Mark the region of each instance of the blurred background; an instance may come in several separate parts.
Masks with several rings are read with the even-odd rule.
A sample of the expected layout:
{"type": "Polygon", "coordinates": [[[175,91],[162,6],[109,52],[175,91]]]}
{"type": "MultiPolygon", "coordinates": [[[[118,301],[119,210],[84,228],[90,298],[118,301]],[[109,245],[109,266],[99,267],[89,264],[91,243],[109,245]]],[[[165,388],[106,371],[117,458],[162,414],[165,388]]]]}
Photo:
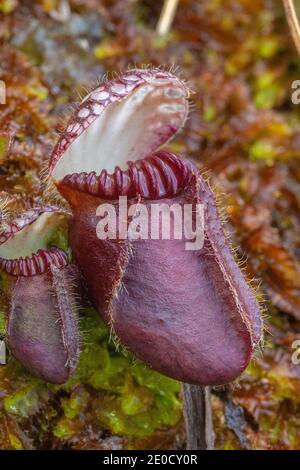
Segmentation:
{"type": "MultiPolygon", "coordinates": [[[[212,391],[212,405],[217,449],[300,449],[300,364],[293,364],[292,355],[296,352],[294,340],[300,339],[300,164],[300,107],[291,102],[292,82],[300,79],[300,61],[290,35],[281,0],[179,0],[171,27],[162,23],[163,0],[0,0],[0,80],[6,84],[6,104],[0,104],[0,191],[9,201],[9,208],[19,210],[39,202],[43,194],[40,173],[46,162],[58,132],[63,130],[69,105],[106,74],[111,76],[131,66],[154,65],[178,70],[179,75],[189,82],[193,90],[191,112],[184,130],[168,147],[193,159],[209,177],[227,215],[226,227],[249,276],[259,288],[264,301],[266,328],[264,344],[241,379],[227,388],[217,388],[212,391]]],[[[48,385],[32,377],[10,356],[7,366],[0,366],[0,449],[106,449],[117,448],[166,449],[183,447],[185,439],[181,415],[180,385],[149,370],[113,349],[106,328],[88,308],[80,324],[86,340],[79,369],[71,382],[61,387],[48,385]]],[[[1,298],[0,332],[5,333],[5,282],[1,279],[3,294],[1,298]]]]}

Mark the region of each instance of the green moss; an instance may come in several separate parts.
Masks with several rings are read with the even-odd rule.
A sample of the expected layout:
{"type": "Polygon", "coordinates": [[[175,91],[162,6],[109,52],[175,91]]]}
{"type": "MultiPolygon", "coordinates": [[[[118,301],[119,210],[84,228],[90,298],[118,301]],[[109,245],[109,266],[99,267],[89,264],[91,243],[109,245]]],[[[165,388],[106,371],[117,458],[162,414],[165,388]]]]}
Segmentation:
{"type": "Polygon", "coordinates": [[[61,386],[47,384],[33,377],[15,360],[10,358],[8,365],[0,369],[0,380],[7,376],[14,381],[16,389],[3,399],[5,411],[21,419],[27,418],[39,412],[45,403],[49,401],[53,395],[61,396],[60,401],[62,415],[56,423],[52,431],[55,436],[60,439],[68,439],[77,432],[80,425],[80,416],[86,412],[88,405],[99,427],[108,428],[112,433],[134,437],[145,437],[150,436],[157,430],[176,425],[181,417],[181,403],[179,399],[180,386],[177,382],[161,375],[147,367],[143,364],[134,360],[130,354],[116,350],[115,346],[110,340],[110,333],[108,328],[94,311],[90,309],[84,311],[80,323],[84,346],[78,367],[73,377],[65,384],[61,386]]]}
{"type": "Polygon", "coordinates": [[[32,378],[28,380],[28,384],[6,397],[3,401],[4,407],[6,411],[12,414],[20,417],[25,418],[33,414],[38,411],[40,405],[40,401],[45,401],[42,399],[47,399],[48,393],[46,388],[41,385],[41,381],[32,378]]]}
{"type": "Polygon", "coordinates": [[[22,443],[18,437],[15,434],[9,433],[9,437],[11,445],[13,450],[23,450],[24,448],[22,443]]]}
{"type": "Polygon", "coordinates": [[[258,90],[255,95],[254,101],[257,108],[265,109],[269,109],[273,107],[276,103],[279,93],[281,90],[280,86],[278,84],[274,83],[267,88],[262,90],[258,90]]]}
{"type": "Polygon", "coordinates": [[[153,37],[152,46],[155,49],[165,49],[168,45],[174,38],[174,35],[170,33],[169,34],[162,36],[155,36],[153,37]]]}
{"type": "Polygon", "coordinates": [[[271,143],[268,141],[263,139],[259,139],[252,143],[250,147],[249,148],[249,158],[254,161],[261,160],[262,160],[272,165],[276,157],[276,151],[273,147],[271,143]]]}
{"type": "Polygon", "coordinates": [[[215,119],[217,112],[216,107],[212,105],[209,105],[204,109],[203,116],[204,121],[209,122],[213,121],[215,119]]]}
{"type": "MultiPolygon", "coordinates": [[[[109,340],[109,330],[93,311],[86,311],[81,321],[81,329],[85,332],[84,341],[85,345],[82,352],[79,365],[74,376],[63,388],[69,389],[80,383],[91,385],[95,390],[103,393],[101,397],[101,406],[96,411],[100,424],[108,428],[114,433],[129,436],[143,437],[151,435],[155,430],[165,427],[175,425],[181,417],[181,404],[178,397],[180,387],[177,382],[161,375],[139,362],[134,361],[131,355],[115,349],[114,345],[109,340]]],[[[71,418],[74,405],[76,413],[76,404],[64,402],[65,416],[71,418]]]]}
{"type": "Polygon", "coordinates": [[[66,252],[66,254],[70,252],[68,240],[68,220],[66,219],[62,219],[59,224],[55,225],[52,229],[49,226],[49,231],[45,240],[45,246],[50,247],[54,246],[60,248],[66,252]]]}
{"type": "Polygon", "coordinates": [[[75,389],[69,398],[62,398],[61,402],[65,417],[71,420],[77,417],[85,408],[91,395],[85,389],[81,388],[78,390],[75,389]]]}
{"type": "Polygon", "coordinates": [[[0,271],[0,290],[2,293],[6,293],[9,291],[10,287],[10,276],[5,273],[0,271]]]}
{"type": "Polygon", "coordinates": [[[257,108],[266,109],[270,109],[276,105],[279,101],[285,89],[276,76],[273,72],[268,70],[258,76],[255,81],[254,86],[254,101],[257,108]]]}
{"type": "Polygon", "coordinates": [[[261,57],[265,59],[271,58],[276,55],[276,54],[282,47],[280,39],[276,37],[268,36],[263,38],[262,37],[258,48],[258,52],[261,57]]]}
{"type": "Polygon", "coordinates": [[[48,89],[42,86],[38,86],[40,87],[29,87],[27,88],[27,92],[28,96],[32,97],[37,98],[41,101],[46,100],[48,96],[48,89]]]}
{"type": "Polygon", "coordinates": [[[61,439],[68,439],[74,435],[75,431],[72,427],[72,421],[62,418],[56,425],[53,430],[53,435],[58,438],[61,439]]]}
{"type": "Polygon", "coordinates": [[[94,53],[97,59],[99,59],[103,60],[108,59],[114,57],[120,53],[120,47],[108,37],[105,37],[99,44],[99,45],[95,48],[94,53]]]}
{"type": "Polygon", "coordinates": [[[0,12],[6,14],[8,14],[12,12],[18,5],[18,4],[17,0],[1,0],[0,3],[0,12]]]}
{"type": "Polygon", "coordinates": [[[5,316],[4,312],[0,311],[0,336],[3,336],[5,332],[5,316]]]}
{"type": "Polygon", "coordinates": [[[3,135],[0,135],[0,162],[3,159],[7,151],[8,144],[9,142],[7,137],[3,135]]]}

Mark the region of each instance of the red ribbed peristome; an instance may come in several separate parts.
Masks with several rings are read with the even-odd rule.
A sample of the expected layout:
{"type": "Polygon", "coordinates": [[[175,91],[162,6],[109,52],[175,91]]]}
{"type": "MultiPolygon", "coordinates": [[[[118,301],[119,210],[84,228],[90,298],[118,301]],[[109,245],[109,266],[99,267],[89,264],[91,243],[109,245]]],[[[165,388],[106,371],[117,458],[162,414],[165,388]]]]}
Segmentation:
{"type": "Polygon", "coordinates": [[[103,169],[99,176],[94,172],[68,175],[64,178],[61,184],[66,185],[73,189],[93,195],[109,199],[115,199],[121,196],[134,197],[139,195],[146,199],[160,199],[174,196],[187,186],[191,176],[191,165],[189,161],[183,159],[172,153],[161,151],[144,159],[128,163],[128,170],[122,170],[117,166],[113,174],[109,174],[103,169]]]}
{"type": "MultiPolygon", "coordinates": [[[[31,276],[43,274],[48,271],[51,265],[60,268],[67,266],[68,262],[68,257],[65,251],[56,247],[51,247],[47,249],[39,249],[36,253],[32,253],[30,256],[15,258],[6,258],[0,257],[0,269],[13,276],[31,276]]],[[[38,217],[45,213],[52,213],[61,211],[62,210],[55,206],[45,206],[43,207],[35,207],[25,212],[10,223],[0,235],[0,245],[7,243],[17,234],[24,229],[28,227],[36,221],[38,217]]]]}

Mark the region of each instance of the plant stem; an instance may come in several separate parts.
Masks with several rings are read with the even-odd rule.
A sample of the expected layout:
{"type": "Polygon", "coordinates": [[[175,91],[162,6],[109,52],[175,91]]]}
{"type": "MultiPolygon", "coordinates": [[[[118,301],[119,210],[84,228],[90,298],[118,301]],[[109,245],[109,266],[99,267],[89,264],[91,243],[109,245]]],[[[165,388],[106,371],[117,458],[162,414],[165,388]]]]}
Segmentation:
{"type": "Polygon", "coordinates": [[[175,16],[179,0],[165,0],[164,3],[163,7],[157,26],[157,33],[159,36],[163,36],[167,34],[169,31],[175,16]]]}
{"type": "Polygon", "coordinates": [[[288,22],[292,35],[293,39],[299,55],[300,55],[300,28],[293,0],[283,0],[283,2],[288,22]]]}
{"type": "Polygon", "coordinates": [[[184,416],[186,426],[187,442],[186,450],[212,450],[214,446],[214,436],[212,419],[211,400],[209,387],[197,386],[198,385],[183,384],[184,416]]]}

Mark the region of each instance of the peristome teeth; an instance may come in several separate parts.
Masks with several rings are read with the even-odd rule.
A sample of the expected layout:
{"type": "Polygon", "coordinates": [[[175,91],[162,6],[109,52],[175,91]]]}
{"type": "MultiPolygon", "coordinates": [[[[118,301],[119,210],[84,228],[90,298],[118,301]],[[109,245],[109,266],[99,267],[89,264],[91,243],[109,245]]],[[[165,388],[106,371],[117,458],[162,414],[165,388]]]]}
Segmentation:
{"type": "Polygon", "coordinates": [[[101,194],[105,194],[106,182],[107,176],[107,172],[106,170],[102,170],[102,171],[98,177],[99,190],[101,194]]]}
{"type": "Polygon", "coordinates": [[[128,170],[123,171],[117,165],[113,174],[108,174],[106,170],[102,170],[99,176],[96,175],[95,170],[88,174],[83,173],[68,175],[63,179],[62,183],[82,192],[96,196],[112,199],[117,199],[119,196],[126,195],[131,198],[139,195],[147,199],[158,199],[172,197],[185,188],[192,173],[189,170],[190,166],[190,162],[186,161],[175,155],[168,152],[160,151],[142,160],[128,161],[128,170]]]}
{"type": "Polygon", "coordinates": [[[86,184],[92,194],[97,195],[99,191],[99,183],[95,172],[93,172],[89,174],[86,181],[86,184]]]}

